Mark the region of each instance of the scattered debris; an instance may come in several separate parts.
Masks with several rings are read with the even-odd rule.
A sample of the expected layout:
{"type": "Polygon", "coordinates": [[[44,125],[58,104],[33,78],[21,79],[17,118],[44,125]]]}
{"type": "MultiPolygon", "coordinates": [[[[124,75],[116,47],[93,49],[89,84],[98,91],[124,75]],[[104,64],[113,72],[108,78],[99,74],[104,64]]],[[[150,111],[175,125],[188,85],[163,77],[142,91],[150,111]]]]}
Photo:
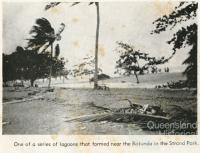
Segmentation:
{"type": "Polygon", "coordinates": [[[54,92],[55,89],[53,88],[49,88],[44,91],[45,92],[54,92]]]}
{"type": "Polygon", "coordinates": [[[10,124],[10,122],[2,122],[3,127],[4,126],[8,124],[10,124]]]}
{"type": "Polygon", "coordinates": [[[186,80],[178,80],[180,81],[175,81],[167,82],[167,84],[159,85],[157,85],[154,87],[159,89],[162,88],[177,89],[187,88],[188,87],[187,84],[186,80]]]}
{"type": "Polygon", "coordinates": [[[35,91],[28,93],[29,96],[33,95],[37,95],[35,94],[39,93],[39,91],[35,91]]]}
{"type": "Polygon", "coordinates": [[[11,100],[13,101],[3,103],[3,105],[10,104],[21,103],[26,102],[30,102],[34,100],[44,100],[44,97],[42,96],[34,96],[36,97],[26,98],[25,98],[21,100],[11,100]]]}
{"type": "Polygon", "coordinates": [[[90,107],[94,107],[98,109],[99,109],[110,112],[111,111],[113,110],[110,109],[102,106],[98,106],[93,103],[95,102],[92,102],[88,104],[90,107]]]}
{"type": "MultiPolygon", "coordinates": [[[[102,113],[89,115],[79,116],[75,118],[68,119],[66,122],[72,121],[87,122],[100,122],[100,124],[105,124],[108,122],[129,123],[133,123],[138,125],[144,130],[156,130],[154,129],[149,129],[148,126],[148,122],[150,121],[156,123],[172,123],[180,121],[180,120],[183,121],[183,125],[185,123],[194,123],[196,119],[195,114],[190,111],[184,110],[182,107],[178,106],[171,106],[175,108],[172,109],[168,112],[164,112],[161,106],[147,105],[142,105],[133,103],[128,99],[121,99],[129,101],[130,107],[122,108],[116,110],[107,108],[100,106],[95,106],[94,103],[90,103],[91,106],[100,109],[108,111],[104,113],[102,113]]],[[[195,131],[197,129],[183,129],[186,130],[191,130],[195,131]]],[[[169,130],[175,130],[173,129],[166,129],[169,130]]],[[[181,129],[175,129],[178,130],[183,130],[181,129]]]]}
{"type": "Polygon", "coordinates": [[[103,121],[107,120],[115,122],[132,122],[138,118],[143,118],[143,119],[147,118],[153,120],[158,119],[168,121],[169,119],[170,118],[166,117],[166,113],[163,112],[161,108],[162,107],[148,105],[144,105],[144,106],[137,104],[132,103],[129,99],[122,99],[124,100],[128,100],[129,104],[130,102],[130,107],[117,109],[118,110],[114,110],[100,106],[97,106],[92,103],[88,104],[93,107],[95,107],[108,112],[106,113],[104,113],[80,116],[72,119],[68,119],[67,121],[77,120],[80,121],[103,121]],[[124,121],[125,120],[127,121],[124,121]]]}
{"type": "Polygon", "coordinates": [[[97,88],[97,90],[108,90],[109,92],[110,88],[104,84],[101,85],[98,85],[97,88]]]}
{"type": "Polygon", "coordinates": [[[107,118],[107,117],[112,115],[112,113],[100,113],[98,114],[94,114],[84,115],[73,118],[67,119],[66,122],[77,121],[82,121],[80,122],[86,121],[90,121],[88,122],[93,121],[99,119],[106,118],[107,118]]]}

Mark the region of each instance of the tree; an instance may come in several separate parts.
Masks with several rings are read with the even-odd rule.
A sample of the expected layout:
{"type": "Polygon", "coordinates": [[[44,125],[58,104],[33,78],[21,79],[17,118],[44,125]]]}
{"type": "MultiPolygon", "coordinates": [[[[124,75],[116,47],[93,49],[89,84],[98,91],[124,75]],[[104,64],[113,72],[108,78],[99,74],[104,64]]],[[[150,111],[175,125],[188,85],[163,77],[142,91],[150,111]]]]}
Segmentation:
{"type": "MultiPolygon", "coordinates": [[[[90,78],[90,75],[95,73],[94,64],[95,66],[95,60],[92,56],[88,56],[84,58],[83,58],[81,63],[73,66],[76,68],[73,70],[74,74],[74,76],[85,76],[89,75],[90,78]]],[[[98,68],[98,73],[103,71],[102,70],[102,69],[98,68]]]]}
{"type": "Polygon", "coordinates": [[[18,60],[22,63],[23,62],[23,58],[19,57],[19,59],[18,58],[14,55],[17,53],[22,55],[24,50],[21,46],[17,46],[16,49],[15,53],[14,53],[10,55],[3,54],[3,82],[6,84],[7,81],[13,81],[11,80],[21,79],[21,77],[22,77],[20,73],[18,73],[19,70],[17,69],[17,65],[19,65],[18,60]]]}
{"type": "MultiPolygon", "coordinates": [[[[51,47],[51,58],[54,58],[52,57],[53,51],[53,44],[55,40],[60,40],[61,38],[60,34],[61,34],[65,27],[65,24],[63,23],[61,23],[61,26],[58,32],[59,33],[55,33],[55,31],[53,27],[52,27],[50,22],[45,18],[40,18],[36,20],[36,23],[32,28],[30,32],[32,38],[28,39],[28,44],[27,48],[30,49],[39,51],[41,48],[43,53],[44,52],[49,48],[47,47],[51,47]]],[[[52,62],[50,62],[49,77],[49,82],[48,86],[49,88],[51,83],[52,69],[52,62]]],[[[57,48],[58,50],[58,47],[57,48]]]]}
{"type": "Polygon", "coordinates": [[[35,24],[30,31],[31,37],[32,38],[28,39],[28,44],[27,48],[32,48],[30,49],[38,50],[43,47],[44,48],[46,49],[48,45],[48,47],[49,47],[55,39],[55,31],[53,27],[52,27],[50,22],[45,18],[38,18],[37,20],[36,18],[36,22],[35,24]]]}
{"type": "Polygon", "coordinates": [[[187,78],[187,86],[190,87],[197,87],[197,25],[195,21],[197,14],[198,3],[193,1],[189,2],[180,2],[180,3],[169,15],[165,15],[159,18],[152,23],[155,25],[155,30],[152,31],[152,34],[158,34],[165,31],[169,29],[170,30],[176,30],[176,31],[173,36],[167,43],[173,45],[173,50],[172,55],[175,55],[176,51],[186,47],[190,48],[189,54],[188,58],[182,63],[187,65],[187,67],[183,73],[187,78]],[[176,28],[175,27],[180,29],[178,30],[174,29],[176,28]]]}
{"type": "Polygon", "coordinates": [[[64,58],[62,58],[58,59],[57,57],[53,57],[52,60],[52,76],[57,77],[64,71],[64,67],[65,63],[64,58]]]}
{"type": "Polygon", "coordinates": [[[4,54],[3,55],[3,81],[6,86],[7,81],[11,81],[16,79],[15,67],[15,63],[11,61],[14,61],[15,60],[11,60],[11,56],[4,54]]]}
{"type": "Polygon", "coordinates": [[[64,69],[64,64],[65,64],[63,61],[53,57],[53,61],[50,54],[46,52],[38,54],[37,50],[25,50],[21,47],[19,45],[16,49],[16,51],[9,55],[4,54],[3,59],[4,66],[3,67],[3,72],[4,70],[3,77],[5,82],[7,81],[19,79],[30,80],[31,86],[33,86],[36,79],[42,78],[48,76],[49,70],[49,65],[51,61],[52,63],[53,74],[56,74],[58,70],[59,71],[63,69],[64,69]]]}
{"type": "MultiPolygon", "coordinates": [[[[98,48],[99,33],[100,17],[99,6],[99,2],[89,2],[89,5],[95,4],[97,12],[97,22],[96,33],[95,48],[95,66],[94,81],[94,88],[95,90],[98,86],[98,50],[99,46],[98,48]]],[[[62,2],[52,2],[48,4],[47,4],[45,8],[45,10],[47,10],[60,4],[62,2]]],[[[75,2],[70,6],[73,6],[78,4],[81,2],[75,2]]]]}
{"type": "Polygon", "coordinates": [[[117,43],[119,46],[116,51],[120,53],[120,57],[116,62],[116,69],[115,73],[126,75],[130,75],[133,73],[135,76],[138,84],[139,83],[138,74],[138,73],[141,74],[146,70],[150,69],[148,68],[156,69],[156,65],[163,64],[167,62],[168,62],[169,58],[165,59],[165,57],[157,58],[149,56],[147,53],[143,53],[139,50],[135,49],[135,47],[125,43],[121,42],[117,42],[117,43]]]}

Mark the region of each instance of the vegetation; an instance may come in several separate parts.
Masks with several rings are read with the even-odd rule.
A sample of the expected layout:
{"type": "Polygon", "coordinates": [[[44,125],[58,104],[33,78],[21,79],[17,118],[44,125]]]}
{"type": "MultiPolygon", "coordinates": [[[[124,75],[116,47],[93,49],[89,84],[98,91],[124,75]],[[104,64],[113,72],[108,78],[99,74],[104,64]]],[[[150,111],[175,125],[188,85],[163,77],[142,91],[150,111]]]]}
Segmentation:
{"type": "MultiPolygon", "coordinates": [[[[97,13],[97,23],[96,32],[95,47],[95,64],[94,79],[94,89],[97,89],[98,85],[98,50],[99,46],[98,45],[99,37],[99,33],[100,19],[99,4],[99,2],[89,2],[89,5],[95,4],[97,13]]],[[[45,10],[51,9],[51,8],[56,6],[60,4],[62,2],[50,2],[52,3],[47,4],[45,8],[45,10]]],[[[71,6],[73,6],[78,4],[81,2],[73,2],[71,6]]]]}
{"type": "Polygon", "coordinates": [[[35,85],[34,84],[34,81],[39,78],[45,78],[49,75],[49,87],[50,85],[51,79],[51,75],[57,76],[59,71],[59,73],[63,71],[65,62],[64,63],[64,58],[59,59],[58,57],[60,53],[60,48],[58,44],[56,45],[55,50],[55,57],[52,56],[53,52],[53,44],[55,40],[60,40],[61,38],[60,34],[64,29],[65,26],[62,22],[60,28],[57,34],[55,33],[54,28],[53,28],[48,20],[44,18],[38,18],[36,21],[35,25],[30,29],[31,38],[27,39],[28,41],[27,46],[24,48],[20,46],[17,47],[15,52],[11,53],[13,54],[7,55],[3,54],[3,80],[5,84],[8,81],[20,79],[21,80],[30,80],[31,86],[35,85]],[[50,45],[51,47],[51,53],[47,52],[45,52],[50,45]],[[39,53],[41,49],[42,49],[41,53],[39,53]]]}
{"type": "MultiPolygon", "coordinates": [[[[90,78],[90,75],[95,73],[94,64],[95,66],[95,61],[93,57],[92,56],[88,56],[84,58],[83,58],[81,63],[73,66],[75,67],[73,71],[73,76],[75,77],[79,76],[83,77],[81,76],[87,76],[88,74],[90,78]]],[[[98,73],[103,71],[102,70],[102,69],[98,68],[98,73]]]]}
{"type": "Polygon", "coordinates": [[[197,14],[198,3],[196,2],[190,1],[192,2],[180,2],[180,4],[176,7],[175,8],[173,12],[168,15],[165,15],[159,18],[152,23],[157,27],[154,28],[156,29],[152,31],[152,34],[158,34],[167,30],[173,30],[177,28],[180,28],[174,34],[171,40],[170,40],[166,43],[174,45],[173,46],[173,51],[172,56],[175,55],[176,51],[181,49],[187,47],[190,49],[188,58],[182,63],[188,65],[183,74],[187,75],[187,86],[190,87],[197,87],[197,25],[195,21],[197,14]]]}
{"type": "MultiPolygon", "coordinates": [[[[53,52],[53,44],[56,40],[60,40],[61,38],[60,34],[61,34],[65,27],[65,24],[63,23],[61,23],[61,26],[58,32],[59,33],[55,33],[55,31],[53,27],[52,27],[50,22],[45,18],[38,18],[36,21],[36,23],[32,28],[30,32],[32,38],[28,39],[28,44],[27,48],[28,48],[39,51],[41,48],[43,53],[44,52],[49,48],[47,47],[51,47],[51,51],[50,55],[52,59],[53,52]]],[[[53,64],[50,60],[49,66],[50,64],[49,71],[49,85],[48,85],[50,88],[51,81],[52,71],[52,64],[53,64]]],[[[55,53],[56,59],[60,53],[60,49],[58,43],[55,48],[55,53]]]]}
{"type": "Polygon", "coordinates": [[[156,72],[157,67],[156,66],[160,64],[164,64],[164,63],[168,62],[169,58],[165,59],[165,57],[157,58],[149,56],[149,54],[141,52],[140,50],[135,49],[135,47],[125,43],[121,42],[117,42],[117,43],[119,46],[117,50],[120,54],[120,58],[116,61],[116,69],[115,73],[126,75],[130,75],[133,73],[135,76],[137,80],[137,83],[139,83],[138,74],[143,74],[145,70],[146,71],[150,71],[148,70],[151,69],[153,74],[155,70],[156,72]]]}
{"type": "Polygon", "coordinates": [[[187,85],[185,80],[178,80],[180,81],[175,81],[167,82],[166,84],[162,85],[158,85],[154,88],[165,88],[176,89],[185,88],[187,85]]]}
{"type": "Polygon", "coordinates": [[[3,54],[3,80],[6,85],[7,80],[8,81],[19,80],[30,80],[31,86],[33,86],[35,80],[41,78],[45,78],[48,76],[49,72],[49,66],[51,62],[52,64],[52,69],[53,75],[57,75],[57,71],[63,71],[65,62],[64,63],[63,58],[59,59],[55,58],[51,58],[51,55],[47,52],[39,54],[36,50],[26,50],[19,46],[16,49],[16,51],[9,55],[7,55],[3,54]]]}

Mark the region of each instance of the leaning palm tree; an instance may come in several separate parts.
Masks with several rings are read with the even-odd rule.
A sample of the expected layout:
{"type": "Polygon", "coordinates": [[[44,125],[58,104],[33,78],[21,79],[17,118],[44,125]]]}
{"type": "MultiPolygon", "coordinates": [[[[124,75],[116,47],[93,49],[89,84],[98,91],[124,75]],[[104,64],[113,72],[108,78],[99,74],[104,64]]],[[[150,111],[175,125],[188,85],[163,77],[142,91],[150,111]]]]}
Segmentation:
{"type": "MultiPolygon", "coordinates": [[[[100,19],[99,6],[99,2],[89,2],[89,5],[95,4],[97,12],[97,21],[96,34],[95,49],[95,66],[94,81],[94,89],[97,89],[98,85],[98,48],[99,32],[100,19]]],[[[47,4],[45,8],[45,10],[47,10],[60,4],[62,2],[50,2],[52,3],[47,4]]],[[[70,6],[73,6],[78,4],[81,2],[75,2],[70,6]]]]}
{"type": "MultiPolygon", "coordinates": [[[[51,45],[51,53],[50,55],[52,60],[53,50],[53,44],[55,40],[60,40],[61,38],[60,34],[61,34],[65,27],[65,24],[63,23],[61,23],[61,26],[57,33],[55,33],[55,31],[53,27],[51,25],[49,21],[45,18],[40,18],[36,20],[36,23],[32,28],[30,32],[30,34],[33,36],[29,39],[28,40],[28,44],[27,48],[32,48],[30,49],[38,50],[38,51],[42,49],[42,52],[45,52],[51,45]]],[[[50,61],[49,81],[48,87],[50,87],[51,82],[52,70],[52,61],[50,61]]]]}

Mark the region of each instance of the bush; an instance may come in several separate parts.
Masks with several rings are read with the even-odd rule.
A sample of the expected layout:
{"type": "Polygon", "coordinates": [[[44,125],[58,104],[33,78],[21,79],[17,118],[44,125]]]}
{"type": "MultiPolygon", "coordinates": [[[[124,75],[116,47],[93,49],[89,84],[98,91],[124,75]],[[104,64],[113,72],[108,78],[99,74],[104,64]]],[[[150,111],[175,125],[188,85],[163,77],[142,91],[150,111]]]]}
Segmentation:
{"type": "Polygon", "coordinates": [[[176,81],[167,82],[167,84],[162,85],[158,85],[154,88],[166,88],[175,89],[179,89],[188,87],[187,84],[188,83],[184,80],[180,80],[178,81],[174,82],[176,81]]]}

